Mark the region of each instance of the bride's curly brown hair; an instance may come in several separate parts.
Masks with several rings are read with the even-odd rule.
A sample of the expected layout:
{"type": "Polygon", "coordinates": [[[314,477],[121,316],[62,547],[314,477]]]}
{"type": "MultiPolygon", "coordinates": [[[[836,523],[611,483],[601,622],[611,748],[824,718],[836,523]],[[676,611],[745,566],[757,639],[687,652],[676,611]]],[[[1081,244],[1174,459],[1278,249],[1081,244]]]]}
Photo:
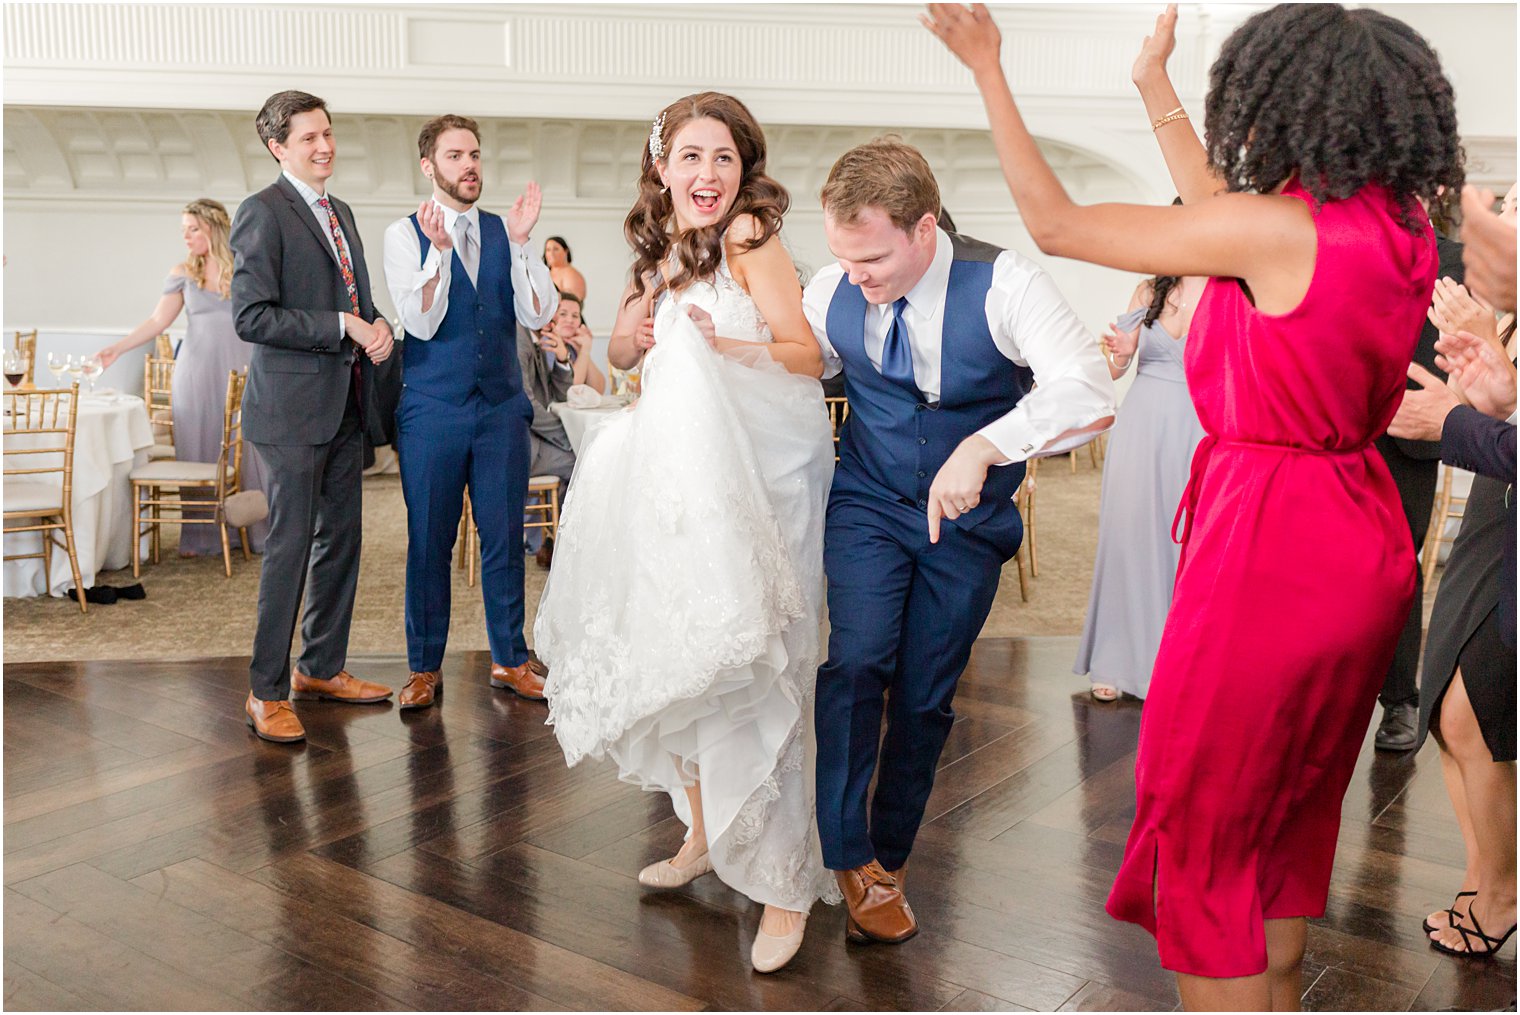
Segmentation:
{"type": "Polygon", "coordinates": [[[756,249],[779,232],[791,200],[785,188],[766,173],[767,150],[762,128],[744,104],[732,96],[709,91],[685,96],[664,108],[660,142],[667,156],[679,131],[694,119],[711,118],[726,125],[734,138],[742,169],[740,188],[727,214],[712,226],[676,232],[672,199],[662,183],[647,143],[643,152],[637,199],[625,219],[624,232],[636,258],[632,271],[632,290],[626,302],[633,303],[650,290],[655,296],[665,289],[679,290],[693,281],[710,278],[721,264],[725,231],[738,216],[753,216],[755,232],[741,243],[745,251],[756,249]],[[677,266],[667,280],[660,268],[674,242],[677,266]],[[647,282],[658,280],[651,291],[647,282]]]}

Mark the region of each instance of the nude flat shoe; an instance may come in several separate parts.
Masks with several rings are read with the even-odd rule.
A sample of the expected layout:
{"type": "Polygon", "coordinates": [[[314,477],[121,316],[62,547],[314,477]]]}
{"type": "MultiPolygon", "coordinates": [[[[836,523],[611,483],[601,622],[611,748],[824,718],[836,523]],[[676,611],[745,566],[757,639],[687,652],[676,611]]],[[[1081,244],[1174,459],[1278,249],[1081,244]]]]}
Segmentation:
{"type": "Polygon", "coordinates": [[[685,866],[677,866],[669,859],[660,861],[644,868],[638,875],[638,882],[645,887],[666,889],[680,887],[713,870],[709,854],[706,852],[685,866]]]}
{"type": "Polygon", "coordinates": [[[784,967],[797,954],[803,939],[808,916],[804,914],[801,921],[791,933],[784,936],[774,936],[758,929],[752,946],[751,959],[753,968],[759,973],[771,973],[784,967]]]}

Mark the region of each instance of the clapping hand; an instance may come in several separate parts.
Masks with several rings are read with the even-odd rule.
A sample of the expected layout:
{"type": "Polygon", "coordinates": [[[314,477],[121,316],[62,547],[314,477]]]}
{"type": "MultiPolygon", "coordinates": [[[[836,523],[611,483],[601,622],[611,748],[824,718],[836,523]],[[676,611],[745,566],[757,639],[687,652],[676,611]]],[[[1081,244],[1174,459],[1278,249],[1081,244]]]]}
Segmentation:
{"type": "Polygon", "coordinates": [[[1138,85],[1144,81],[1165,75],[1167,63],[1175,47],[1175,30],[1178,17],[1177,4],[1168,4],[1162,15],[1158,16],[1153,33],[1145,38],[1132,69],[1132,81],[1138,85]]]}
{"type": "Polygon", "coordinates": [[[973,4],[969,8],[959,3],[935,3],[928,5],[928,15],[920,15],[920,22],[941,40],[956,57],[974,72],[1000,68],[1000,33],[984,4],[973,4]]]}
{"type": "Polygon", "coordinates": [[[1122,358],[1126,361],[1123,368],[1127,368],[1138,348],[1139,328],[1129,331],[1120,330],[1112,322],[1107,328],[1101,339],[1101,343],[1110,363],[1120,370],[1117,359],[1122,358]]]}
{"type": "Polygon", "coordinates": [[[519,196],[506,216],[507,231],[511,242],[520,245],[526,244],[533,228],[538,221],[542,203],[541,190],[536,182],[529,180],[523,194],[519,196]]]}
{"type": "Polygon", "coordinates": [[[1398,438],[1439,442],[1446,416],[1460,404],[1454,392],[1440,379],[1418,364],[1412,362],[1408,369],[1408,377],[1420,384],[1419,388],[1406,390],[1397,412],[1388,429],[1390,435],[1398,438]]]}
{"type": "Polygon", "coordinates": [[[1427,315],[1430,322],[1441,332],[1447,335],[1454,335],[1466,331],[1497,343],[1497,321],[1492,309],[1471,295],[1465,287],[1450,277],[1438,279],[1434,289],[1431,306],[1427,315]]]}
{"type": "Polygon", "coordinates": [[[559,363],[568,363],[570,358],[569,350],[566,342],[558,336],[554,328],[551,326],[546,328],[540,333],[539,342],[540,348],[547,352],[551,352],[559,363]]]}
{"type": "Polygon", "coordinates": [[[1463,256],[1467,284],[1473,292],[1493,306],[1504,311],[1516,309],[1516,226],[1491,212],[1495,196],[1489,191],[1468,185],[1463,188],[1461,199],[1463,218],[1461,238],[1464,245],[1463,256]]]}
{"type": "Polygon", "coordinates": [[[1436,344],[1437,364],[1458,382],[1473,408],[1495,418],[1506,419],[1516,411],[1516,370],[1495,345],[1469,332],[1460,332],[1456,334],[1442,334],[1436,344]]]}
{"type": "Polygon", "coordinates": [[[433,246],[441,251],[449,251],[453,245],[453,240],[445,225],[445,215],[443,207],[430,199],[420,204],[417,213],[418,223],[422,232],[433,246]]]}

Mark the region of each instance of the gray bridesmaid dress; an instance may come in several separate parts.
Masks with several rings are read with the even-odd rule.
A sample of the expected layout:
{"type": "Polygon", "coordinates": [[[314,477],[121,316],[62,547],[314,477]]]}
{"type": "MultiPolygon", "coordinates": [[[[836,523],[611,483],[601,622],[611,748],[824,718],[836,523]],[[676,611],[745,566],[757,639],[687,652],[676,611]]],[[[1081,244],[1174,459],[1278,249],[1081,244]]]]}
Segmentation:
{"type": "MultiPolygon", "coordinates": [[[[182,275],[171,274],[165,282],[164,293],[183,293],[188,322],[187,333],[177,352],[172,386],[175,456],[181,461],[216,462],[220,455],[228,373],[248,368],[251,350],[235,333],[230,299],[224,301],[216,291],[204,290],[182,275]]],[[[212,525],[188,525],[180,527],[180,552],[201,555],[221,555],[221,536],[212,525]]],[[[245,440],[242,447],[242,490],[265,490],[263,468],[252,445],[245,440]]],[[[249,527],[251,549],[261,552],[268,527],[267,520],[249,527]]],[[[188,517],[209,517],[209,512],[186,511],[188,517]]],[[[236,549],[237,532],[228,532],[236,549]]]]}
{"type": "MultiPolygon", "coordinates": [[[[1172,521],[1188,481],[1194,450],[1204,435],[1187,388],[1183,361],[1186,339],[1176,340],[1157,322],[1140,328],[1136,375],[1109,435],[1102,482],[1098,539],[1093,582],[1074,672],[1144,699],[1170,604],[1181,549],[1171,539],[1172,521]]],[[[1140,308],[1118,318],[1117,328],[1127,331],[1141,325],[1146,309],[1140,308]]]]}

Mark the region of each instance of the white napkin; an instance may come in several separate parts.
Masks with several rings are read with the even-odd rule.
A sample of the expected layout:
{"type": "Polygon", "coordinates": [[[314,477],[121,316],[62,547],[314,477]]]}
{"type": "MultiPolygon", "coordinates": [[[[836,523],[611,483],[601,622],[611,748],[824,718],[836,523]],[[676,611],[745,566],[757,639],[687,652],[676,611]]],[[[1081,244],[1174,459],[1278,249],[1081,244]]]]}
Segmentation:
{"type": "Polygon", "coordinates": [[[576,384],[569,388],[566,397],[567,404],[574,408],[584,409],[596,408],[602,406],[602,395],[588,385],[582,384],[576,384]]]}

